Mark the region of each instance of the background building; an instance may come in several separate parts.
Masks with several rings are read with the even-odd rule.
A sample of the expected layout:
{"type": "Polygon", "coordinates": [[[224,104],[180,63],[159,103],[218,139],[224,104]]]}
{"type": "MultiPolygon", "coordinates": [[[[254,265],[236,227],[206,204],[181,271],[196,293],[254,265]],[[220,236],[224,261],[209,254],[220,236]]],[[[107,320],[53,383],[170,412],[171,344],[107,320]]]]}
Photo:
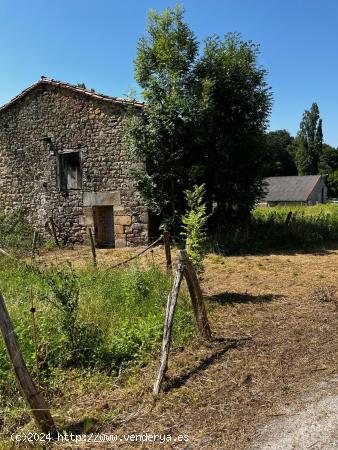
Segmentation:
{"type": "Polygon", "coordinates": [[[265,203],[269,206],[292,204],[307,204],[312,205],[318,203],[325,203],[327,199],[327,189],[323,177],[319,175],[311,175],[307,176],[292,176],[270,177],[265,179],[266,187],[266,193],[261,202],[265,203]]]}

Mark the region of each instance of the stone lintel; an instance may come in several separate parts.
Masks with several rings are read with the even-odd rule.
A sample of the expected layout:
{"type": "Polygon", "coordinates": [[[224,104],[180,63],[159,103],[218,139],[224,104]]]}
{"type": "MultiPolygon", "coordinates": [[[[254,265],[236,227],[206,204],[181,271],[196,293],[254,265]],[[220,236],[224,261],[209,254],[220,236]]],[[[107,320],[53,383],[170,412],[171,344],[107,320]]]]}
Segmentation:
{"type": "Polygon", "coordinates": [[[111,191],[109,192],[83,192],[83,204],[85,207],[100,206],[120,206],[121,204],[120,191],[111,191]]]}

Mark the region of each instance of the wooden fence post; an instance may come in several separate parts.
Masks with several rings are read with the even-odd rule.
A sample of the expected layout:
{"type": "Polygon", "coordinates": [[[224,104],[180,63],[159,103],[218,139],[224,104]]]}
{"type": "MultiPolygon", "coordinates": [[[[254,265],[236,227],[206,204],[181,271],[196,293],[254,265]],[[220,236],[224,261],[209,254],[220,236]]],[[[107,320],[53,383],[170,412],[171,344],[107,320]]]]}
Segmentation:
{"type": "Polygon", "coordinates": [[[293,215],[292,211],[289,211],[288,215],[287,216],[285,221],[285,225],[288,227],[290,223],[292,218],[292,213],[293,215]]]}
{"type": "Polygon", "coordinates": [[[91,248],[93,263],[94,267],[98,266],[97,265],[97,261],[95,245],[94,239],[93,235],[92,230],[91,228],[88,228],[89,236],[90,238],[91,248]]]}
{"type": "Polygon", "coordinates": [[[36,243],[37,243],[38,234],[37,230],[34,230],[32,244],[32,248],[31,259],[34,260],[35,258],[36,243]]]}
{"type": "Polygon", "coordinates": [[[0,292],[0,328],[5,344],[10,361],[23,394],[32,411],[32,413],[36,421],[43,432],[55,431],[55,425],[46,402],[45,401],[42,395],[37,389],[29,373],[19,348],[14,328],[13,327],[2,295],[0,292]]]}
{"type": "Polygon", "coordinates": [[[60,246],[57,235],[55,223],[52,217],[51,216],[49,220],[51,225],[51,226],[54,239],[57,246],[58,247],[60,248],[60,246]]]}
{"type": "Polygon", "coordinates": [[[179,292],[180,286],[182,281],[184,268],[180,262],[175,275],[172,290],[168,297],[163,335],[162,348],[160,366],[155,384],[153,390],[154,394],[158,394],[160,390],[161,386],[167,367],[170,346],[173,321],[174,314],[179,292]]]}
{"type": "Polygon", "coordinates": [[[189,292],[191,297],[193,308],[195,314],[197,325],[202,336],[207,339],[211,339],[211,332],[206,311],[202,293],[198,278],[196,272],[191,263],[185,250],[180,250],[178,253],[180,263],[184,266],[184,275],[186,279],[188,287],[189,292]]]}
{"type": "Polygon", "coordinates": [[[170,235],[168,231],[164,231],[163,234],[164,245],[165,249],[166,263],[167,270],[172,270],[171,247],[170,249],[170,235]]]}

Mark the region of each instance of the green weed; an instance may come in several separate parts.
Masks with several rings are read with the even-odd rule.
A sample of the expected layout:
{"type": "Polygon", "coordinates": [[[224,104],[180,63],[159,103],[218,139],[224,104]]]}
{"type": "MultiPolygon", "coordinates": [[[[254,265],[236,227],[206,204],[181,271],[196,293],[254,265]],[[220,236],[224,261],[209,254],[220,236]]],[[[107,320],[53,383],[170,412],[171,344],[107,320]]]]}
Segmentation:
{"type": "MultiPolygon", "coordinates": [[[[136,265],[116,270],[104,267],[96,270],[91,267],[74,270],[69,266],[48,268],[41,274],[30,265],[1,259],[0,264],[0,290],[3,294],[18,337],[20,347],[30,370],[36,379],[35,358],[35,347],[33,337],[30,296],[33,295],[37,328],[37,347],[39,362],[39,378],[46,390],[55,391],[60,384],[54,377],[57,372],[60,380],[60,373],[75,369],[87,373],[101,373],[110,376],[118,375],[122,369],[128,366],[142,366],[147,363],[151,353],[160,349],[167,296],[172,284],[172,277],[155,266],[145,269],[136,265]]],[[[173,345],[182,346],[194,332],[194,322],[190,304],[183,289],[175,316],[173,335],[173,345]]],[[[0,341],[0,407],[4,407],[17,396],[17,389],[2,341],[0,341]]]]}

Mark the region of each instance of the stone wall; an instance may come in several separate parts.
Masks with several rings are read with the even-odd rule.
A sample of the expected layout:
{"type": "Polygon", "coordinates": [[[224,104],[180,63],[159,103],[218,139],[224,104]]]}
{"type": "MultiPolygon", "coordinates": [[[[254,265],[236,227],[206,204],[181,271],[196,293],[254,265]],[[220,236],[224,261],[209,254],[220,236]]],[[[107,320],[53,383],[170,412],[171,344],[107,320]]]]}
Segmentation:
{"type": "Polygon", "coordinates": [[[86,227],[94,227],[93,206],[105,205],[114,207],[115,246],[128,246],[144,244],[148,241],[148,216],[147,209],[138,199],[133,182],[130,176],[130,170],[136,162],[130,159],[123,144],[123,123],[128,113],[128,107],[101,100],[62,88],[41,84],[13,104],[0,111],[0,210],[10,211],[19,208],[24,209],[27,219],[42,231],[46,229],[45,225],[49,217],[53,218],[63,237],[75,241],[81,241],[87,234],[86,227]],[[82,189],[60,190],[59,169],[56,155],[70,151],[79,151],[81,163],[82,179],[82,189]]]}

